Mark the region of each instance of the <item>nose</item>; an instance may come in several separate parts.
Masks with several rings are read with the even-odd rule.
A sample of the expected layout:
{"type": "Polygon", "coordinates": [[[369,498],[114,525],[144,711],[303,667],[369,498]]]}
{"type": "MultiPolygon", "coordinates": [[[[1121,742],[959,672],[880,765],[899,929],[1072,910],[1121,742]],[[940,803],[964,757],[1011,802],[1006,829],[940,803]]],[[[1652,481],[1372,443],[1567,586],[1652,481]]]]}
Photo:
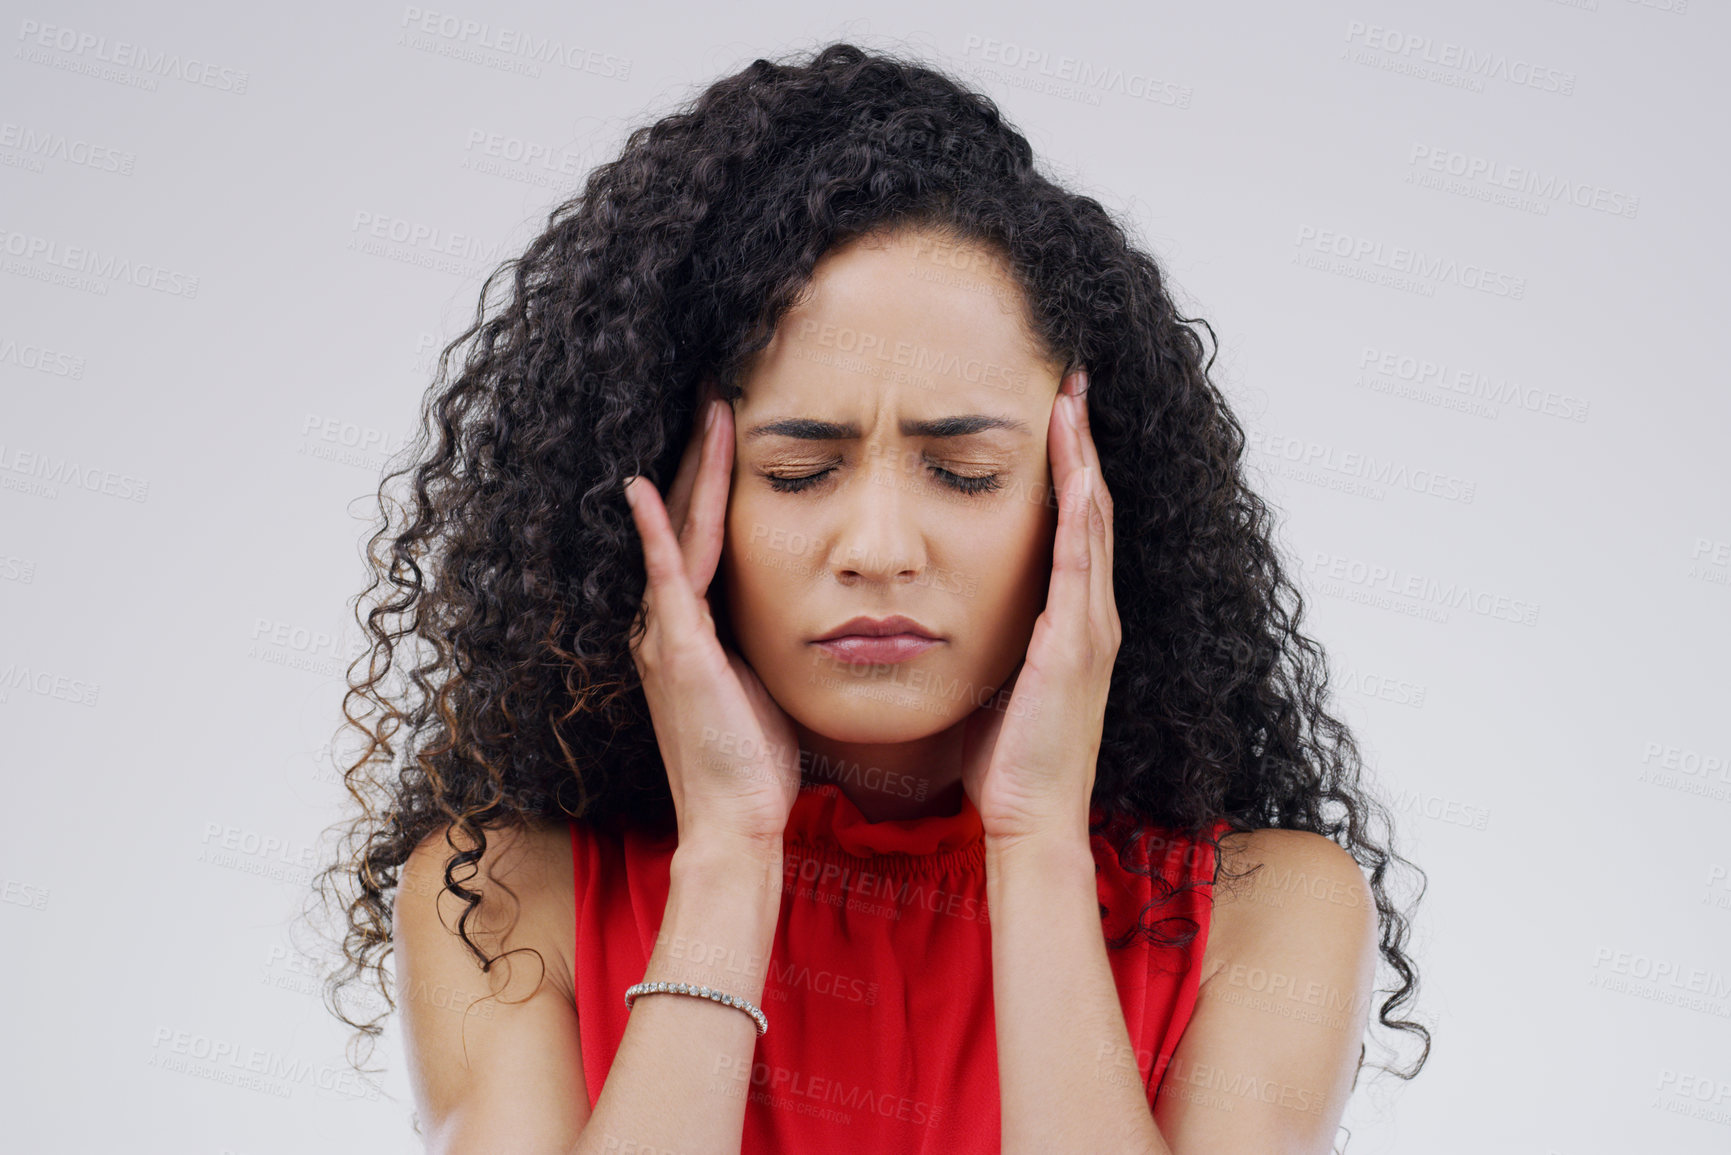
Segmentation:
{"type": "Polygon", "coordinates": [[[927,565],[926,537],[917,492],[904,465],[908,455],[897,450],[871,449],[867,454],[868,467],[859,472],[834,507],[838,518],[830,561],[831,572],[843,583],[914,581],[927,565]]]}

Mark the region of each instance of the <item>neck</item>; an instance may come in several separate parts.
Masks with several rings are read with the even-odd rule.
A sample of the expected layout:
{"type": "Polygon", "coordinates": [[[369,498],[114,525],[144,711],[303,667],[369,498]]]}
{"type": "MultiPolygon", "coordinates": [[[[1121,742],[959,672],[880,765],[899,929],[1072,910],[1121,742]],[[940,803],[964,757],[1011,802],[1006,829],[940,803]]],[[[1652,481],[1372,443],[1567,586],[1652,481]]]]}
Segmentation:
{"type": "Polygon", "coordinates": [[[895,743],[861,743],[840,741],[815,733],[796,723],[801,749],[804,782],[814,785],[834,783],[869,822],[952,816],[961,811],[964,795],[961,777],[962,735],[960,726],[918,740],[895,743]]]}

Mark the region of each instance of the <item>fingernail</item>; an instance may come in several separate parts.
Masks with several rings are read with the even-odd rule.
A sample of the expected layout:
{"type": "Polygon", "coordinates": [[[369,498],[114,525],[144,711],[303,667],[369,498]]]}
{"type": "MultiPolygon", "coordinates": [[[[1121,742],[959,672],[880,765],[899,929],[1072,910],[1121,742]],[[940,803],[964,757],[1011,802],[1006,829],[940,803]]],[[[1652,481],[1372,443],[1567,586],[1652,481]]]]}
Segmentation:
{"type": "Polygon", "coordinates": [[[634,506],[636,502],[635,494],[631,483],[636,480],[636,474],[625,480],[623,488],[625,497],[629,505],[634,506]]]}
{"type": "Polygon", "coordinates": [[[1085,393],[1089,385],[1089,377],[1086,370],[1078,370],[1078,385],[1076,391],[1078,395],[1085,393]]]}

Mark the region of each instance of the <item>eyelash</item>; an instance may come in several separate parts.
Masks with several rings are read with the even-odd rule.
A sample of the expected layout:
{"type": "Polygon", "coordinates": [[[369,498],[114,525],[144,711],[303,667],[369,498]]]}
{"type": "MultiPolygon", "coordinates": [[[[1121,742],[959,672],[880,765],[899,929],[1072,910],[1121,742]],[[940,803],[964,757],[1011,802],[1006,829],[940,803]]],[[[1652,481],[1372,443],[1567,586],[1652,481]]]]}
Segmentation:
{"type": "MultiPolygon", "coordinates": [[[[932,465],[933,474],[938,475],[943,484],[958,492],[971,496],[981,495],[1001,488],[1003,484],[1000,474],[990,474],[977,477],[962,476],[932,465]]],[[[832,467],[815,474],[799,476],[766,475],[773,489],[783,493],[796,493],[805,491],[823,477],[834,471],[832,467]]]]}

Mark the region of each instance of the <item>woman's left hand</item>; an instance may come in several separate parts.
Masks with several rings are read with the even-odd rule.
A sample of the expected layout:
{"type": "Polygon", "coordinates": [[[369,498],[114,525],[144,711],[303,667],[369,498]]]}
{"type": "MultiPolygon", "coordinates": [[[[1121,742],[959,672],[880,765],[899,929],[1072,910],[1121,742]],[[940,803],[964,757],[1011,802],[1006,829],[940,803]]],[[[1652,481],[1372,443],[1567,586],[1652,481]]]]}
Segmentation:
{"type": "Polygon", "coordinates": [[[1012,692],[1007,706],[1000,706],[1003,690],[969,719],[964,730],[963,787],[980,814],[987,839],[1002,843],[1050,835],[1084,838],[1111,676],[1122,637],[1113,584],[1112,500],[1103,480],[1087,420],[1086,372],[1076,369],[1062,381],[1048,430],[1048,451],[1059,509],[1047,606],[1035,623],[1026,656],[1005,685],[1012,692]]]}

